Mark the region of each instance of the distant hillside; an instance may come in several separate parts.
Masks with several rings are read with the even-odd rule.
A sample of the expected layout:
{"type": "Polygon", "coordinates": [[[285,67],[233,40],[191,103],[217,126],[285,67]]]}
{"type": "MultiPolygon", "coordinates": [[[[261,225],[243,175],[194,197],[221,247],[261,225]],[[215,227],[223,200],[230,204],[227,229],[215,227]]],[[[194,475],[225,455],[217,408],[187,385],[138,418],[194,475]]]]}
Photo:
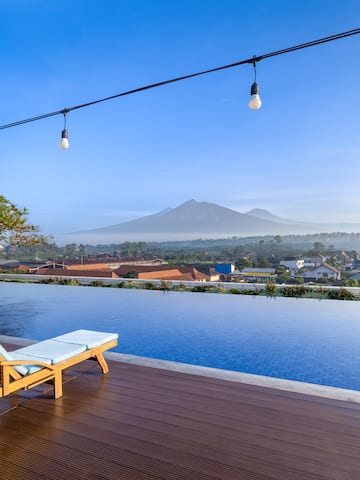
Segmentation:
{"type": "Polygon", "coordinates": [[[145,234],[177,235],[190,234],[199,235],[203,234],[222,235],[260,235],[294,233],[303,231],[304,227],[290,221],[282,219],[264,210],[256,209],[244,214],[209,202],[198,202],[194,200],[190,200],[175,208],[166,210],[134,220],[106,227],[86,231],[80,233],[95,234],[145,234]]]}
{"type": "Polygon", "coordinates": [[[273,214],[267,210],[265,209],[255,208],[245,213],[247,214],[246,215],[254,216],[255,217],[277,223],[286,224],[296,225],[301,223],[291,220],[282,218],[273,214]]]}

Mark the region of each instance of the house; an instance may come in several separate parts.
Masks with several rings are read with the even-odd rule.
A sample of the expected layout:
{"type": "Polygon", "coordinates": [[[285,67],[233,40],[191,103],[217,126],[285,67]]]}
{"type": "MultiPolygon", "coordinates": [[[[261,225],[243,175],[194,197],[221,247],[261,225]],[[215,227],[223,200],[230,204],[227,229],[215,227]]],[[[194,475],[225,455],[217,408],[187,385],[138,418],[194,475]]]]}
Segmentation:
{"type": "Polygon", "coordinates": [[[231,275],[231,279],[238,279],[251,282],[266,282],[275,281],[277,276],[276,272],[274,268],[245,268],[240,271],[236,271],[231,275]]]}
{"type": "Polygon", "coordinates": [[[89,271],[102,270],[111,268],[108,264],[104,263],[89,263],[85,264],[76,264],[68,265],[67,267],[67,271],[82,271],[84,272],[89,271]]]}
{"type": "Polygon", "coordinates": [[[313,268],[321,265],[325,260],[323,256],[318,255],[318,256],[309,257],[305,257],[304,260],[304,268],[313,268]]]}
{"type": "Polygon", "coordinates": [[[65,276],[68,277],[90,277],[119,278],[119,276],[112,270],[103,266],[103,269],[85,270],[80,270],[82,269],[76,270],[72,269],[70,270],[66,269],[48,268],[39,269],[34,273],[37,275],[65,276]]]}
{"type": "Polygon", "coordinates": [[[168,270],[173,267],[171,267],[162,265],[156,266],[140,265],[136,265],[132,263],[128,264],[125,264],[120,266],[114,270],[116,274],[120,277],[125,277],[130,273],[137,273],[135,274],[150,272],[168,270]]]}
{"type": "Polygon", "coordinates": [[[346,251],[330,249],[327,251],[323,251],[322,253],[323,257],[324,255],[325,261],[331,260],[337,264],[340,265],[347,265],[351,263],[356,257],[357,254],[356,251],[346,251]]]}
{"type": "Polygon", "coordinates": [[[227,280],[227,275],[222,274],[215,271],[215,270],[211,263],[195,262],[193,263],[186,263],[186,267],[188,268],[190,267],[194,268],[201,273],[205,274],[208,278],[208,281],[213,282],[222,282],[227,280]]]}
{"type": "MultiPolygon", "coordinates": [[[[215,271],[211,268],[208,273],[208,281],[213,282],[223,282],[228,280],[230,276],[222,274],[215,271]]],[[[204,273],[206,272],[202,272],[200,273],[204,273]]]]}
{"type": "Polygon", "coordinates": [[[49,264],[42,261],[28,261],[8,260],[0,260],[0,270],[4,271],[8,271],[10,270],[19,273],[32,273],[38,269],[38,268],[45,267],[49,264]]]}
{"type": "Polygon", "coordinates": [[[291,275],[294,276],[297,271],[304,267],[304,259],[300,259],[296,257],[285,257],[284,259],[280,261],[280,264],[290,270],[291,275]]]}
{"type": "Polygon", "coordinates": [[[204,282],[209,280],[209,276],[202,273],[192,267],[175,267],[175,268],[164,270],[155,270],[146,272],[142,272],[138,273],[138,279],[159,280],[166,280],[170,281],[174,280],[183,281],[197,281],[204,282]]]}
{"type": "Polygon", "coordinates": [[[15,270],[19,269],[20,263],[19,261],[15,260],[0,260],[0,270],[4,271],[9,270],[15,270]]]}
{"type": "Polygon", "coordinates": [[[64,270],[68,267],[67,266],[64,262],[48,261],[46,263],[42,263],[34,266],[29,266],[28,271],[28,273],[37,274],[38,270],[50,269],[53,270],[64,270]]]}
{"type": "Polygon", "coordinates": [[[225,275],[229,275],[235,271],[235,266],[231,263],[217,263],[214,265],[214,269],[217,273],[225,275]]]}
{"type": "Polygon", "coordinates": [[[322,264],[304,271],[301,275],[305,280],[340,280],[341,276],[340,270],[333,266],[323,262],[322,264]]]}
{"type": "MultiPolygon", "coordinates": [[[[92,270],[100,268],[110,268],[113,270],[117,269],[125,265],[130,265],[133,267],[146,266],[151,268],[156,267],[167,265],[168,262],[158,258],[151,259],[133,258],[120,258],[108,256],[99,256],[97,257],[84,257],[78,258],[66,259],[66,262],[68,269],[90,269],[92,270]]],[[[136,270],[138,268],[132,268],[132,270],[136,270]]]]}

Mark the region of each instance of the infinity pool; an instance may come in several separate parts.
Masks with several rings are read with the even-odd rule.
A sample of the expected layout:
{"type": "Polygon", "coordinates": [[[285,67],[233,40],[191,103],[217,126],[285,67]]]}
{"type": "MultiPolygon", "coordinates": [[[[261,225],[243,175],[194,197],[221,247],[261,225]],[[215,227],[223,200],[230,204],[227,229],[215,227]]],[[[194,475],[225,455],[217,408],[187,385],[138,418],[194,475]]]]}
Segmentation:
{"type": "Polygon", "coordinates": [[[252,296],[150,291],[112,288],[78,287],[50,285],[7,283],[0,282],[0,334],[42,340],[79,328],[99,330],[119,333],[119,352],[249,373],[352,389],[360,391],[360,303],[344,301],[256,297],[252,296]]]}

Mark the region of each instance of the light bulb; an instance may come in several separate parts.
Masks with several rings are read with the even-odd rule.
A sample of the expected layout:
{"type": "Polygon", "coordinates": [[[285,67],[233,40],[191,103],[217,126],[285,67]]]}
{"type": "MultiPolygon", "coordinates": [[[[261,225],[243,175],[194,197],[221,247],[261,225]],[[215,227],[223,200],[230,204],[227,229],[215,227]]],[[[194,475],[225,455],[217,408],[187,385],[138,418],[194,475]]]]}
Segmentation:
{"type": "Polygon", "coordinates": [[[60,145],[59,143],[60,148],[64,149],[68,149],[69,147],[69,142],[67,138],[63,138],[60,143],[60,145]]]}
{"type": "Polygon", "coordinates": [[[69,148],[68,133],[66,129],[65,128],[62,132],[61,137],[62,137],[60,142],[59,144],[60,148],[65,149],[65,150],[69,148]]]}
{"type": "Polygon", "coordinates": [[[255,82],[254,82],[251,87],[251,96],[248,106],[249,104],[249,108],[253,110],[257,110],[261,108],[262,102],[259,95],[259,87],[257,83],[255,82]]]}
{"type": "Polygon", "coordinates": [[[253,94],[250,99],[249,104],[248,104],[250,109],[255,110],[257,110],[261,108],[262,102],[260,98],[259,94],[253,94]]]}

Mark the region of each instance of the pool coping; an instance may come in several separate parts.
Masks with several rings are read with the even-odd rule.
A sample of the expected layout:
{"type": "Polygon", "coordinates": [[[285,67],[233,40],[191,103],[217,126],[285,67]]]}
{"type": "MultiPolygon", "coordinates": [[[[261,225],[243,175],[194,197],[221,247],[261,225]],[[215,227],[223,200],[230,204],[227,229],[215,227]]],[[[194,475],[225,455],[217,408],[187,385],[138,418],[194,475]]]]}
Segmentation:
{"type": "MultiPolygon", "coordinates": [[[[360,403],[360,391],[346,389],[309,383],[245,373],[215,368],[195,365],[172,361],[158,359],[114,352],[105,352],[106,359],[117,362],[172,371],[187,374],[195,375],[251,385],[296,393],[349,402],[360,403]]],[[[36,341],[19,337],[0,335],[0,343],[4,342],[21,346],[29,345],[36,342],[36,341]]]]}

